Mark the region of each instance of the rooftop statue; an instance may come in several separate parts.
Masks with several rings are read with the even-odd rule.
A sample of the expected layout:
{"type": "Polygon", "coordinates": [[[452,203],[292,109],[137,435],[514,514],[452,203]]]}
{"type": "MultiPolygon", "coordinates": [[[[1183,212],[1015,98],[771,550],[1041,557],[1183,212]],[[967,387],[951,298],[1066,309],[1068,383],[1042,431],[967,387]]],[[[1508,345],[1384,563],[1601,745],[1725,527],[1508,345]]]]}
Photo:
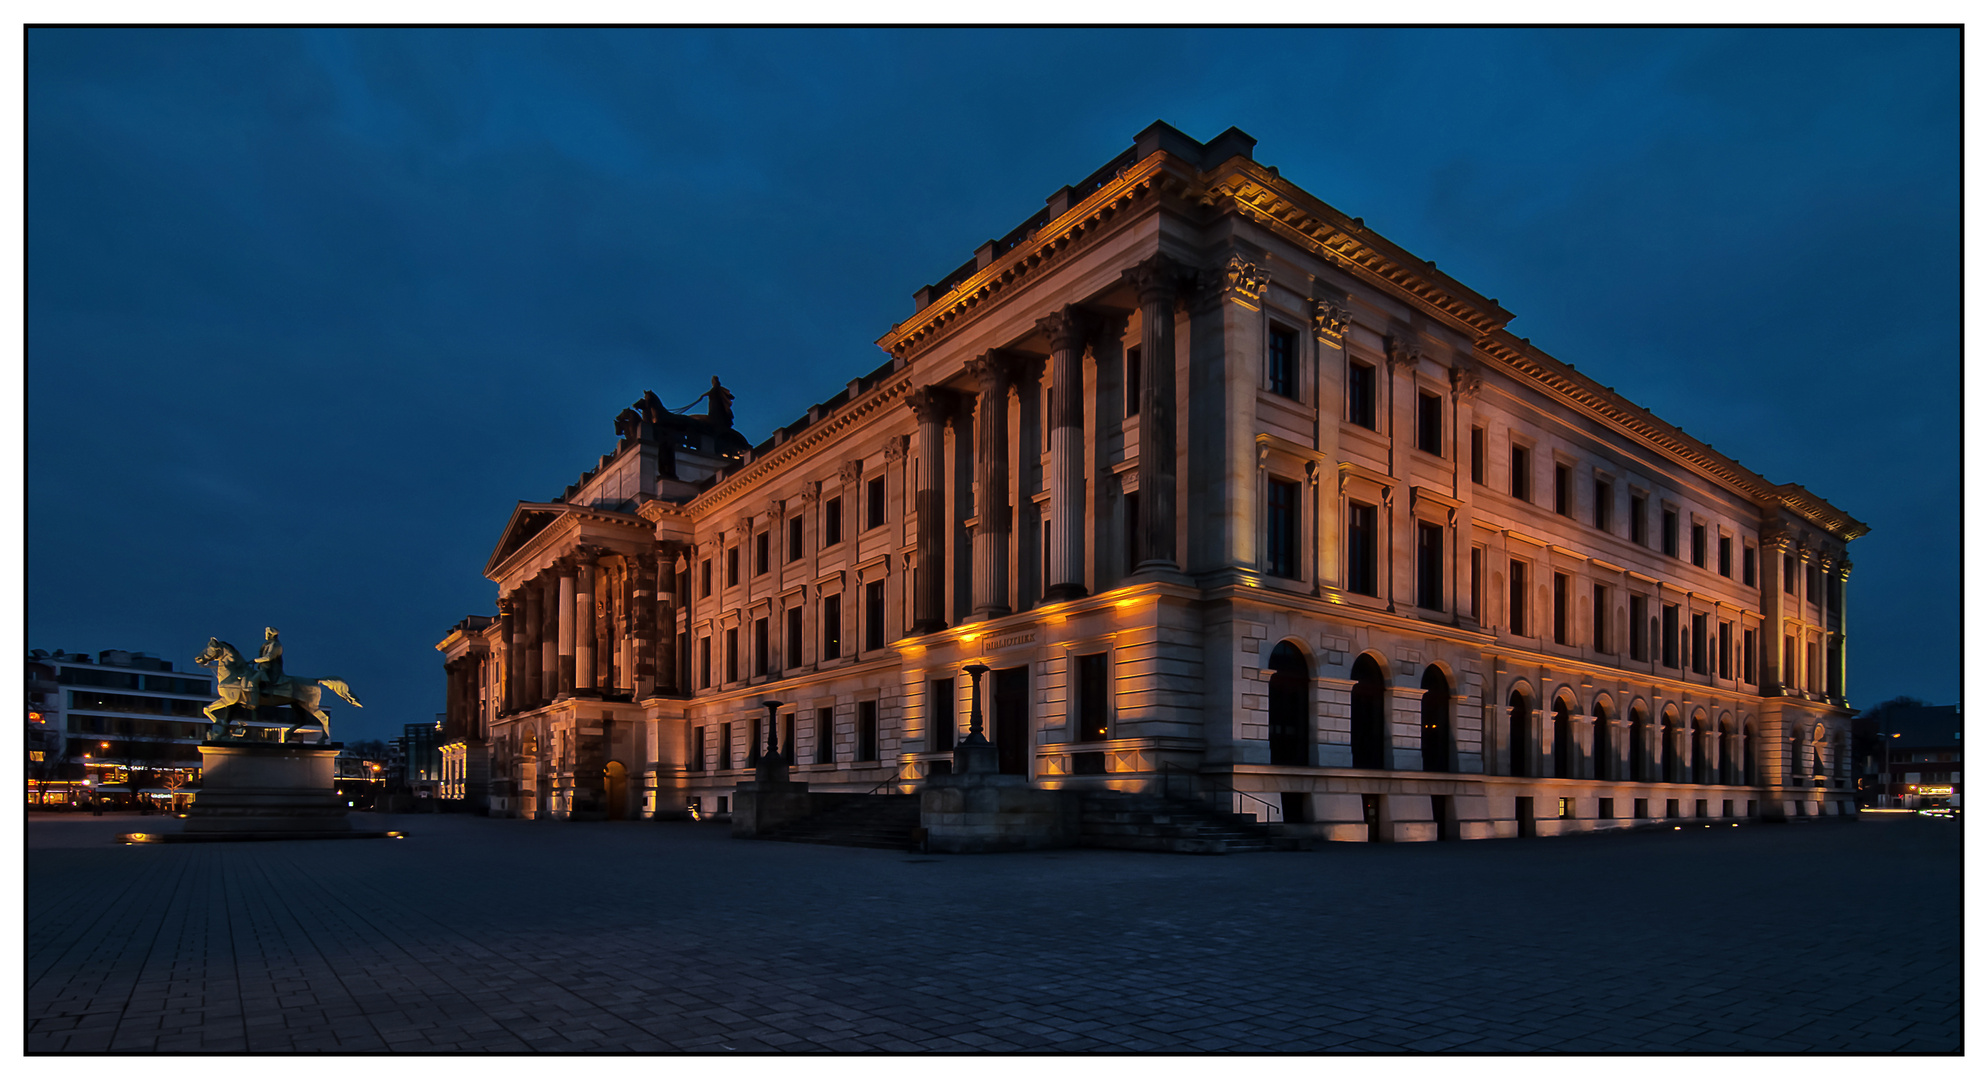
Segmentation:
{"type": "MultiPolygon", "coordinates": [[[[318,707],[324,687],[355,707],[363,707],[343,679],[333,677],[309,678],[288,675],[283,671],[282,648],[278,631],[272,627],[265,629],[265,643],[251,663],[232,645],[211,636],[205,649],[195,659],[195,664],[215,668],[219,697],[202,710],[210,721],[209,740],[246,737],[246,730],[220,719],[221,711],[233,706],[245,707],[251,717],[260,705],[289,704],[312,715],[320,732],[319,742],[329,742],[329,716],[318,707]]],[[[282,741],[290,741],[299,728],[309,725],[302,721],[287,728],[282,741]]]]}

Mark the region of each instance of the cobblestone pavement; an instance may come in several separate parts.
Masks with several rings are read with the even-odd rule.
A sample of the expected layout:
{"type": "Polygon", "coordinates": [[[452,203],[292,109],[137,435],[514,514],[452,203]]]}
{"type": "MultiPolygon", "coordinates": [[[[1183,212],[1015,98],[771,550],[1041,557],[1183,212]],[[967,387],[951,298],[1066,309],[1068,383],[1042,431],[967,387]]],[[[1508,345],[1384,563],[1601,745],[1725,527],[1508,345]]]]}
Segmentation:
{"type": "Polygon", "coordinates": [[[360,814],[361,827],[407,829],[409,840],[122,846],[110,838],[158,819],[35,816],[27,828],[26,1048],[31,1052],[768,1051],[1956,1051],[1960,1048],[1960,837],[1955,823],[1920,819],[1703,828],[1598,837],[1407,845],[1330,845],[1313,852],[1201,857],[1086,850],[1003,856],[944,856],[729,840],[722,824],[564,823],[360,814]]]}

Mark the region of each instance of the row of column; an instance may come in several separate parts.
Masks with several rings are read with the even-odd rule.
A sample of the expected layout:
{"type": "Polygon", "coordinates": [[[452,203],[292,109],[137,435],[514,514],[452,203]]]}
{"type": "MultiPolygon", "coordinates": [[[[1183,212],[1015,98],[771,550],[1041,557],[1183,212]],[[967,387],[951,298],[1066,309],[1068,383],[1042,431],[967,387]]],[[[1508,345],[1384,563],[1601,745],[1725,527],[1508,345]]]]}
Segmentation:
{"type": "Polygon", "coordinates": [[[485,729],[482,711],[485,666],[488,661],[486,653],[470,652],[446,663],[445,738],[474,740],[483,738],[485,729]]]}
{"type": "MultiPolygon", "coordinates": [[[[913,633],[930,633],[944,627],[945,554],[944,425],[975,396],[979,399],[975,427],[975,524],[971,538],[973,618],[988,619],[1008,615],[1008,554],[1014,517],[1007,498],[1009,482],[1008,398],[1018,374],[1018,359],[997,349],[966,362],[978,395],[959,394],[938,386],[922,387],[907,401],[917,418],[922,468],[915,497],[919,519],[917,547],[920,572],[913,602],[913,633]]],[[[1137,295],[1142,310],[1138,472],[1142,511],[1136,524],[1139,558],[1134,574],[1177,571],[1174,494],[1176,436],[1174,306],[1191,273],[1170,258],[1154,255],[1123,274],[1137,295]]],[[[1053,412],[1048,419],[1051,461],[1045,598],[1053,602],[1084,597],[1085,510],[1082,351],[1101,324],[1078,306],[1068,305],[1037,322],[1049,341],[1053,412]]]]}
{"type": "Polygon", "coordinates": [[[505,651],[503,662],[506,713],[539,707],[562,697],[628,693],[636,697],[676,691],[674,576],[662,580],[663,553],[617,554],[586,545],[573,551],[499,600],[499,640],[505,651]]]}

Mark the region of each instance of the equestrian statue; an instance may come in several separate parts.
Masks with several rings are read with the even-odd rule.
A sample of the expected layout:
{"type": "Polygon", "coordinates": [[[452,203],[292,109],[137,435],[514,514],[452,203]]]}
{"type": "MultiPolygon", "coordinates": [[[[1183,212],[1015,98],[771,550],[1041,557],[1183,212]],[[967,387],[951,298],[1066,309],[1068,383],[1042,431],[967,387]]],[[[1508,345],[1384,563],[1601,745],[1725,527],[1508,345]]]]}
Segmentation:
{"type": "MultiPolygon", "coordinates": [[[[355,707],[363,707],[344,680],[335,677],[307,678],[288,675],[283,671],[282,648],[276,628],[266,628],[264,646],[251,663],[232,644],[210,637],[205,649],[194,659],[196,664],[215,669],[220,696],[202,710],[210,721],[209,739],[218,740],[237,735],[237,729],[219,717],[222,710],[235,706],[244,707],[251,718],[261,705],[289,704],[313,717],[320,732],[319,742],[329,742],[329,715],[318,707],[324,687],[355,707]]],[[[281,741],[289,742],[300,728],[313,725],[301,720],[286,730],[281,741]]]]}

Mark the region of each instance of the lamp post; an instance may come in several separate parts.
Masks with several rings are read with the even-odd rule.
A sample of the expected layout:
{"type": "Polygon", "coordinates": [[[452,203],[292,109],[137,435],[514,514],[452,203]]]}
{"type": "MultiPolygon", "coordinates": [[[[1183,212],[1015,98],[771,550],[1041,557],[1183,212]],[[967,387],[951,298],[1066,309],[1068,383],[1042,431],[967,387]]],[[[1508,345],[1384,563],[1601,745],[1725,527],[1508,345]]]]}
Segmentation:
{"type": "Polygon", "coordinates": [[[764,699],[761,703],[767,710],[766,724],[767,734],[765,749],[758,756],[755,772],[755,779],[761,782],[785,782],[787,778],[787,758],[779,743],[777,712],[785,703],[772,699],[764,699]]]}
{"type": "Polygon", "coordinates": [[[978,662],[964,666],[963,671],[972,679],[969,734],[956,745],[954,753],[954,771],[958,773],[999,772],[998,749],[985,737],[981,696],[981,677],[991,669],[978,662]]]}

